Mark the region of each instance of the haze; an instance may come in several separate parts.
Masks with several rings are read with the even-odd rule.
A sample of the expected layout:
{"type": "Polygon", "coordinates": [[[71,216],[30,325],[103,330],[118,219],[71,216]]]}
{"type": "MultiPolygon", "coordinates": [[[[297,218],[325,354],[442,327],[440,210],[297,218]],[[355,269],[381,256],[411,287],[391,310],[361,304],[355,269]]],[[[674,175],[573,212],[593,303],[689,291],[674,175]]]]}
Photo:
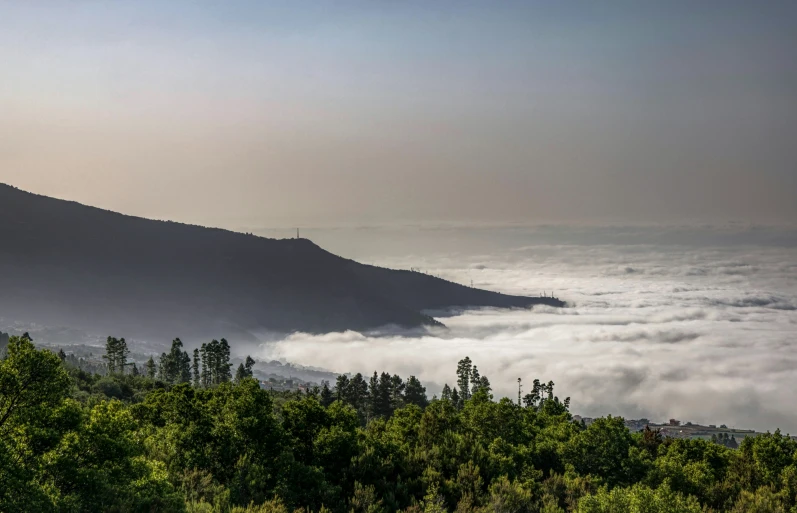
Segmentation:
{"type": "Polygon", "coordinates": [[[699,220],[790,221],[797,217],[797,145],[793,144],[797,126],[797,4],[790,2],[622,2],[600,5],[593,2],[172,2],[6,2],[0,3],[0,180],[28,190],[133,214],[229,227],[409,221],[668,221],[699,220]]]}

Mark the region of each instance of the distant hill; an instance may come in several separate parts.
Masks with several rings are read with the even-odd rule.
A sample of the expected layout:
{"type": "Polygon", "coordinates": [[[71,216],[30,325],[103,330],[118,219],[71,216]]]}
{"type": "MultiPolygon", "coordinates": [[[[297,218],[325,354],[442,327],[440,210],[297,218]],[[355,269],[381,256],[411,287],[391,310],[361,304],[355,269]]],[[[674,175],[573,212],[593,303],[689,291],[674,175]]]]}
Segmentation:
{"type": "Polygon", "coordinates": [[[29,193],[0,183],[0,316],[130,337],[184,337],[237,336],[259,330],[320,332],[371,329],[390,324],[408,327],[437,324],[423,310],[465,306],[528,307],[537,304],[563,306],[559,299],[518,297],[470,288],[416,272],[391,270],[361,264],[332,254],[305,239],[275,240],[223,230],[134,217],[29,193]]]}

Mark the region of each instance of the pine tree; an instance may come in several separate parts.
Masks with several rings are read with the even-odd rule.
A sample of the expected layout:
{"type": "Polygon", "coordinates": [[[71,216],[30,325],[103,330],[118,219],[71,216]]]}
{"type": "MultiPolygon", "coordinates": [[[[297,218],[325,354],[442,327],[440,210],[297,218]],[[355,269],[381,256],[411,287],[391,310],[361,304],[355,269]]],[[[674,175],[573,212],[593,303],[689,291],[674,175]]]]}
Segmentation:
{"type": "Polygon", "coordinates": [[[368,383],[364,378],[361,373],[357,373],[350,381],[346,390],[347,391],[346,402],[356,409],[362,423],[367,420],[369,412],[369,390],[368,383]]]}
{"type": "Polygon", "coordinates": [[[169,359],[166,353],[162,353],[158,362],[158,372],[157,370],[158,379],[162,381],[168,381],[167,375],[167,371],[169,359]]]}
{"type": "Polygon", "coordinates": [[[162,380],[171,383],[191,382],[191,359],[186,351],[182,351],[183,344],[179,337],[173,340],[170,352],[162,354],[160,364],[160,376],[162,380]]]}
{"type": "Polygon", "coordinates": [[[212,379],[210,357],[210,349],[208,343],[203,343],[200,349],[201,368],[200,379],[202,386],[207,387],[211,385],[212,379]]]}
{"type": "Polygon", "coordinates": [[[385,417],[391,416],[393,411],[391,403],[392,393],[392,376],[388,373],[383,372],[380,376],[378,388],[378,405],[379,415],[385,417]]]}
{"type": "Polygon", "coordinates": [[[124,338],[118,339],[109,336],[106,341],[105,354],[103,358],[107,360],[107,368],[109,374],[119,373],[123,374],[126,366],[129,353],[126,342],[124,338]]]}
{"type": "Polygon", "coordinates": [[[324,407],[328,407],[333,403],[335,399],[333,394],[329,387],[328,381],[323,381],[323,385],[320,394],[320,402],[324,407]]]}
{"type": "Polygon", "coordinates": [[[209,343],[203,343],[199,350],[199,358],[201,362],[201,368],[199,380],[203,386],[209,386],[225,382],[229,382],[232,378],[230,358],[230,347],[228,343],[225,339],[221,339],[221,341],[213,340],[209,343]]]}
{"type": "Polygon", "coordinates": [[[451,395],[450,395],[452,403],[454,404],[457,409],[458,407],[458,409],[462,407],[462,399],[456,387],[454,387],[451,391],[451,395]]]}
{"type": "Polygon", "coordinates": [[[137,376],[139,375],[139,371],[135,362],[133,362],[132,365],[131,369],[131,373],[133,376],[137,376]]]}
{"type": "Polygon", "coordinates": [[[146,374],[150,379],[154,379],[156,375],[156,370],[157,370],[155,362],[153,357],[151,355],[149,359],[146,363],[145,366],[145,370],[146,374]]]}
{"type": "Polygon", "coordinates": [[[193,386],[195,387],[199,387],[201,383],[200,382],[200,353],[198,348],[195,348],[193,352],[192,370],[193,386]]]}
{"type": "Polygon", "coordinates": [[[378,374],[375,370],[368,384],[368,404],[367,411],[369,420],[380,416],[379,405],[379,381],[378,374]]]}
{"type": "Polygon", "coordinates": [[[248,377],[253,377],[253,368],[256,362],[249,356],[247,356],[245,362],[245,367],[247,374],[248,377]]]}
{"type": "Polygon", "coordinates": [[[407,404],[414,404],[424,409],[428,404],[428,400],[426,394],[426,389],[415,376],[410,376],[406,382],[404,398],[404,402],[407,404]]]}
{"type": "Polygon", "coordinates": [[[391,413],[397,409],[403,407],[405,402],[404,393],[406,386],[401,377],[397,374],[390,377],[390,405],[391,413]]]}
{"type": "Polygon", "coordinates": [[[109,336],[108,336],[106,340],[105,351],[105,355],[102,356],[107,362],[107,369],[109,374],[112,374],[116,372],[116,350],[117,340],[109,336]]]}
{"type": "Polygon", "coordinates": [[[231,370],[232,365],[230,362],[230,347],[226,339],[222,338],[220,342],[218,367],[219,383],[224,382],[228,382],[232,379],[231,370]]]}
{"type": "Polygon", "coordinates": [[[441,394],[441,398],[442,400],[451,401],[452,399],[452,391],[448,384],[445,384],[442,390],[441,394]]]}
{"type": "Polygon", "coordinates": [[[459,388],[459,396],[463,402],[470,398],[470,383],[472,372],[472,363],[469,357],[466,357],[458,362],[457,371],[458,380],[456,381],[459,388]]]}
{"type": "Polygon", "coordinates": [[[470,381],[471,389],[471,395],[476,393],[479,389],[481,382],[481,377],[476,365],[473,366],[471,373],[470,381]]]}
{"type": "Polygon", "coordinates": [[[488,394],[492,391],[490,382],[486,376],[482,376],[479,378],[477,390],[483,390],[487,392],[488,394]]]}
{"type": "Polygon", "coordinates": [[[335,393],[336,399],[342,402],[348,402],[350,381],[346,375],[339,375],[336,380],[335,393]]]}
{"type": "Polygon", "coordinates": [[[120,338],[118,342],[117,359],[117,366],[120,373],[124,373],[125,369],[128,364],[127,360],[130,352],[124,338],[120,338]]]}
{"type": "Polygon", "coordinates": [[[236,383],[240,383],[242,381],[247,378],[246,369],[243,363],[240,363],[237,369],[235,376],[235,381],[236,383]]]}
{"type": "Polygon", "coordinates": [[[191,383],[191,358],[186,351],[182,351],[175,356],[180,360],[179,370],[180,372],[179,383],[191,383]]]}

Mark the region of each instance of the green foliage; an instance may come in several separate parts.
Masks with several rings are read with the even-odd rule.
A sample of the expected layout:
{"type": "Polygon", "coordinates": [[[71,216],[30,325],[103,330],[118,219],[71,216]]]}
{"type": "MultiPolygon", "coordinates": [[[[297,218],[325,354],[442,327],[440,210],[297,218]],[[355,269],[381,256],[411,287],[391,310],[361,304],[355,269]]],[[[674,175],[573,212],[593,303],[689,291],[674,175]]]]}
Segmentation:
{"type": "Polygon", "coordinates": [[[70,377],[58,356],[48,351],[36,349],[28,337],[10,339],[8,356],[0,362],[0,483],[0,511],[183,511],[184,499],[173,489],[163,464],[146,456],[137,441],[137,427],[128,408],[118,401],[107,400],[86,408],[70,398],[70,377]]]}
{"type": "Polygon", "coordinates": [[[428,405],[428,401],[426,393],[426,389],[415,376],[410,376],[407,381],[404,392],[404,399],[405,403],[415,405],[424,408],[428,405]]]}
{"type": "MultiPolygon", "coordinates": [[[[245,362],[240,363],[237,369],[235,377],[235,381],[239,382],[244,379],[253,377],[253,368],[255,361],[249,356],[247,356],[245,362]]],[[[198,370],[194,372],[196,377],[195,383],[199,383],[199,375],[198,370]]],[[[195,350],[195,363],[197,360],[198,350],[195,350]]]]}
{"type": "Polygon", "coordinates": [[[232,376],[231,371],[232,364],[229,362],[230,358],[230,346],[226,340],[222,337],[221,341],[214,340],[210,343],[202,344],[199,351],[202,369],[200,373],[200,381],[203,386],[210,386],[231,381],[232,376]]]}
{"type": "Polygon", "coordinates": [[[182,351],[183,343],[178,337],[172,343],[170,352],[162,354],[160,359],[159,378],[168,383],[187,383],[191,381],[191,359],[186,351],[182,351]]]}
{"type": "Polygon", "coordinates": [[[28,336],[21,337],[10,337],[7,350],[7,355],[0,363],[0,437],[5,438],[17,429],[36,422],[46,416],[64,400],[70,388],[70,380],[59,358],[48,350],[36,350],[28,336]]]}
{"type": "Polygon", "coordinates": [[[584,497],[579,503],[577,513],[701,513],[702,509],[698,501],[693,497],[687,497],[672,491],[666,484],[654,490],[643,485],[635,485],[629,488],[616,488],[610,491],[605,488],[600,490],[597,494],[584,497]]]}
{"type": "MultiPolygon", "coordinates": [[[[383,373],[339,377],[333,389],[327,383],[310,393],[271,394],[250,377],[254,361],[247,357],[231,383],[227,341],[206,343],[190,358],[178,338],[160,361],[161,380],[154,380],[155,362],[145,365],[144,376],[120,372],[123,359],[112,357],[114,371],[103,377],[69,365],[68,359],[34,347],[28,337],[9,339],[7,356],[0,363],[0,511],[270,513],[295,511],[354,512],[618,512],[797,512],[797,442],[779,432],[744,439],[737,450],[711,441],[666,439],[652,429],[631,435],[617,416],[595,420],[588,428],[574,422],[568,410],[569,400],[558,401],[552,383],[537,380],[521,406],[509,399],[493,400],[488,380],[468,358],[458,362],[456,388],[446,387],[441,399],[429,401],[419,380],[383,373]]],[[[114,355],[123,339],[110,339],[114,355]]]]}
{"type": "Polygon", "coordinates": [[[564,449],[564,460],[571,465],[579,474],[596,476],[611,486],[627,484],[635,481],[633,456],[631,452],[633,441],[631,435],[625,426],[622,417],[610,417],[597,419],[586,429],[569,440],[564,449]]]}
{"type": "Polygon", "coordinates": [[[145,365],[145,373],[150,379],[154,379],[156,377],[157,367],[155,363],[154,359],[151,355],[149,359],[145,365]]]}
{"type": "Polygon", "coordinates": [[[128,364],[127,359],[130,352],[124,338],[118,339],[108,336],[106,343],[106,352],[103,358],[107,360],[107,368],[109,374],[120,373],[124,373],[128,364]]]}

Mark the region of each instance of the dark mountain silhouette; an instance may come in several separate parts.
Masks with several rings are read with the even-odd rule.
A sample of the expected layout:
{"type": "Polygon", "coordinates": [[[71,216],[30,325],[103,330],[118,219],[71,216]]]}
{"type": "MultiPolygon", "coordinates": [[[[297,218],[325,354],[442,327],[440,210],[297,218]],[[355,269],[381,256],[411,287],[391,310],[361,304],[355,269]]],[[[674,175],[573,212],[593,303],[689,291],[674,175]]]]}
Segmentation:
{"type": "Polygon", "coordinates": [[[0,183],[0,316],[132,337],[177,337],[239,336],[256,330],[324,332],[350,329],[365,330],[391,324],[408,327],[437,324],[421,311],[461,306],[526,307],[536,304],[563,305],[558,299],[517,297],[470,288],[416,272],[391,270],[361,264],[331,254],[305,239],[275,240],[218,229],[143,219],[29,193],[0,183]]]}

